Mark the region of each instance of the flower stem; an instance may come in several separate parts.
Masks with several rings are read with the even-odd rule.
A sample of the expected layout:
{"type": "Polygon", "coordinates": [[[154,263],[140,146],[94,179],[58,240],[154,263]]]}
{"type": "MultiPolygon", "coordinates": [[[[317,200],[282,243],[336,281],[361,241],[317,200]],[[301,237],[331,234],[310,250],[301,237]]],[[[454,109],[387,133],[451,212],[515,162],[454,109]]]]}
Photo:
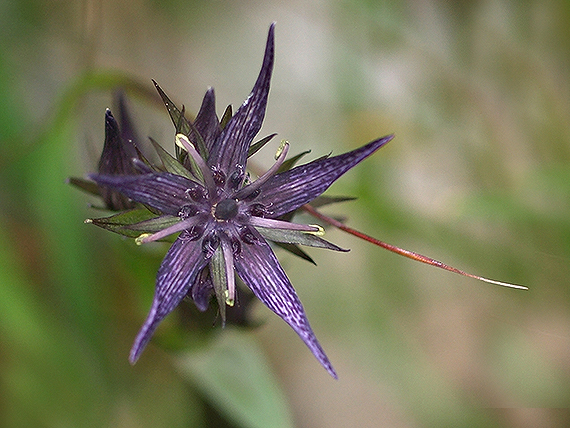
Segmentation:
{"type": "Polygon", "coordinates": [[[515,284],[498,281],[468,273],[448,265],[442,262],[415,252],[403,249],[379,240],[356,230],[345,225],[339,221],[324,215],[308,204],[301,207],[302,209],[314,217],[345,232],[392,252],[417,261],[468,277],[492,284],[512,288],[527,290],[529,288],[524,286],[515,284]]]}

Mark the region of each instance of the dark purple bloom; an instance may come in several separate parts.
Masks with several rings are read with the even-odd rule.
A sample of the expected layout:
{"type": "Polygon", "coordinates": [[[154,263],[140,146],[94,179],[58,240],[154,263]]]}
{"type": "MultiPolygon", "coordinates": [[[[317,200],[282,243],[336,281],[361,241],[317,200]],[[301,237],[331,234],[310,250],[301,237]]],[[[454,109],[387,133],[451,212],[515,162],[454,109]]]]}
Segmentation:
{"type": "MultiPolygon", "coordinates": [[[[118,103],[121,127],[108,108],[105,115],[105,141],[103,151],[99,161],[98,170],[99,174],[111,174],[116,175],[133,174],[137,173],[131,160],[138,157],[136,150],[137,138],[126,107],[126,102],[122,92],[118,97],[118,103]]],[[[133,208],[135,204],[125,196],[109,188],[101,187],[100,193],[107,208],[116,211],[133,208]]]]}
{"type": "Polygon", "coordinates": [[[286,222],[282,217],[315,199],[343,174],[388,142],[392,136],[381,138],[353,151],[338,156],[324,158],[278,173],[288,153],[288,143],[282,143],[273,167],[254,181],[250,181],[246,165],[252,142],[261,127],[265,112],[274,60],[274,25],[269,30],[262,68],[250,95],[227,123],[219,120],[215,112],[214,91],[209,89],[194,123],[188,122],[158,87],[175,122],[180,163],[174,159],[163,158],[164,170],[159,171],[135,159],[136,173],[116,174],[98,174],[90,176],[98,185],[121,193],[132,200],[147,206],[159,214],[130,226],[130,230],[149,231],[137,238],[138,244],[153,241],[181,232],[166,255],[158,271],[155,296],[148,316],[135,341],[129,358],[132,363],[137,360],[159,323],[187,296],[192,298],[200,310],[205,310],[212,295],[216,296],[221,316],[224,322],[226,305],[233,305],[235,298],[235,272],[260,300],[294,329],[329,373],[336,378],[336,373],[312,331],[300,300],[267,241],[314,246],[343,251],[339,247],[320,238],[322,227],[286,222]]]}

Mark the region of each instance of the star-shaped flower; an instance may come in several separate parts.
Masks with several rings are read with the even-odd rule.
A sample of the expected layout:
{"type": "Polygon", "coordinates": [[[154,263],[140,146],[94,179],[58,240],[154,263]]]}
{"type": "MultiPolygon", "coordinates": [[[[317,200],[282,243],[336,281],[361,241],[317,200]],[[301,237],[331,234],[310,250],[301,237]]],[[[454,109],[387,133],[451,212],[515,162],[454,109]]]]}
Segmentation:
{"type": "Polygon", "coordinates": [[[262,68],[251,93],[234,115],[225,114],[220,121],[215,111],[214,89],[208,89],[194,123],[188,121],[157,85],[159,91],[175,123],[178,159],[170,157],[155,143],[165,167],[159,170],[138,157],[132,160],[137,171],[130,173],[101,173],[89,175],[101,188],[115,191],[151,209],[152,216],[129,226],[132,231],[148,231],[137,238],[138,244],[155,241],[176,233],[180,233],[168,251],[158,271],[155,296],[148,316],[137,336],[130,354],[130,360],[133,364],[139,357],[158,325],[186,296],[190,296],[201,311],[207,309],[211,295],[216,296],[221,316],[224,322],[226,305],[233,305],[235,298],[235,272],[259,299],[293,328],[328,372],[336,378],[336,373],[311,328],[301,302],[268,242],[306,245],[344,251],[339,247],[322,239],[322,227],[293,223],[285,220],[286,216],[319,196],[339,177],[391,140],[392,136],[383,137],[353,151],[335,157],[325,157],[291,169],[282,168],[290,146],[283,142],[276,157],[276,162],[266,173],[251,182],[246,169],[248,156],[269,140],[271,136],[252,146],[253,139],[260,130],[265,113],[274,59],[274,25],[269,30],[262,68]]]}

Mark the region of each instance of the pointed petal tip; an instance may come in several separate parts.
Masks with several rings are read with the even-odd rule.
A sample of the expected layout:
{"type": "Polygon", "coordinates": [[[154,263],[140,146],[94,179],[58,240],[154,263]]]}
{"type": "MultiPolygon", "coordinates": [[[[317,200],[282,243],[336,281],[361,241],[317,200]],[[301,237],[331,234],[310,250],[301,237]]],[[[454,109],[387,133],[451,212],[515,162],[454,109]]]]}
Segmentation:
{"type": "Polygon", "coordinates": [[[390,134],[385,136],[384,136],[376,140],[375,140],[378,144],[379,142],[379,147],[381,147],[391,141],[395,136],[395,134],[390,134]]]}
{"type": "Polygon", "coordinates": [[[161,319],[157,318],[155,309],[153,304],[146,320],[141,328],[138,333],[135,339],[132,347],[129,354],[129,362],[133,365],[135,364],[144,350],[148,344],[161,319]]]}
{"type": "Polygon", "coordinates": [[[326,367],[325,365],[325,368],[332,377],[336,380],[338,380],[338,376],[336,372],[332,366],[331,366],[326,367]]]}
{"type": "Polygon", "coordinates": [[[129,362],[131,365],[135,365],[138,360],[139,356],[139,354],[135,353],[133,348],[130,353],[128,358],[129,362]]]}
{"type": "Polygon", "coordinates": [[[109,108],[106,108],[105,114],[105,118],[106,132],[113,131],[117,133],[119,132],[119,127],[117,122],[114,116],[109,108]]]}

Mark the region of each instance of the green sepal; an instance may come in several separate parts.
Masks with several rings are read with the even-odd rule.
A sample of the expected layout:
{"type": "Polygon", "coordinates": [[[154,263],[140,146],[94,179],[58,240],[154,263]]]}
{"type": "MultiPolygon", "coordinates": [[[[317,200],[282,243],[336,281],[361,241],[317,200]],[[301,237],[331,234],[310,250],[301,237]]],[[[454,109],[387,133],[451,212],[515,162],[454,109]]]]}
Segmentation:
{"type": "Polygon", "coordinates": [[[184,115],[160,87],[154,79],[153,82],[165,106],[176,129],[176,133],[180,133],[184,134],[188,136],[190,134],[191,130],[190,124],[188,120],[184,115]]]}
{"type": "Polygon", "coordinates": [[[277,173],[281,173],[289,170],[295,166],[296,164],[302,157],[311,152],[312,151],[308,150],[298,154],[283,162],[283,163],[277,171],[277,173]]]}
{"type": "Polygon", "coordinates": [[[333,250],[346,252],[349,251],[327,241],[314,234],[298,230],[280,229],[260,227],[261,226],[255,226],[255,227],[263,237],[271,241],[289,244],[299,244],[309,246],[329,249],[333,250]]]}
{"type": "Polygon", "coordinates": [[[73,186],[78,188],[83,191],[96,196],[101,196],[99,186],[95,182],[75,177],[70,177],[67,179],[67,183],[73,186]]]}
{"type": "Polygon", "coordinates": [[[258,151],[264,146],[274,137],[278,134],[274,133],[273,133],[252,144],[249,148],[248,155],[248,157],[250,157],[258,151]]]}
{"type": "MultiPolygon", "coordinates": [[[[181,111],[170,99],[157,83],[154,79],[153,82],[161,98],[167,109],[176,130],[176,134],[180,133],[185,135],[189,138],[193,134],[196,139],[196,147],[201,156],[205,159],[208,159],[208,151],[205,142],[193,123],[186,118],[184,113],[185,111],[184,106],[181,111]]],[[[177,147],[177,156],[181,155],[177,147]]]]}
{"type": "Polygon", "coordinates": [[[108,217],[91,219],[85,220],[85,223],[92,223],[102,228],[125,236],[134,238],[140,235],[141,230],[136,230],[125,228],[128,226],[146,221],[156,216],[157,215],[144,208],[135,209],[121,212],[108,217]]]}
{"type": "Polygon", "coordinates": [[[157,153],[166,171],[192,180],[194,178],[191,172],[186,169],[178,160],[171,155],[157,142],[153,138],[149,138],[157,153]]]}
{"type": "Polygon", "coordinates": [[[222,326],[225,326],[226,318],[226,296],[228,289],[228,282],[226,270],[226,264],[221,245],[220,245],[215,251],[210,261],[210,272],[217,301],[222,324],[222,326]]]}
{"type": "Polygon", "coordinates": [[[352,197],[338,196],[340,197],[324,196],[319,196],[309,203],[312,207],[317,208],[328,205],[342,202],[356,200],[356,197],[352,197]]]}
{"type": "MultiPolygon", "coordinates": [[[[203,138],[195,126],[193,122],[186,120],[197,142],[192,142],[196,147],[201,157],[206,161],[209,157],[209,152],[207,148],[206,144],[203,138]]],[[[185,105],[182,108],[182,117],[185,117],[185,105]]],[[[189,139],[190,139],[190,135],[187,135],[189,139]]]]}
{"type": "Polygon", "coordinates": [[[274,244],[283,249],[298,257],[299,257],[311,263],[316,266],[317,265],[315,261],[301,248],[298,245],[294,244],[282,243],[278,242],[274,242],[274,244]]]}
{"type": "Polygon", "coordinates": [[[132,230],[140,232],[155,233],[167,228],[181,221],[180,217],[176,216],[168,215],[161,215],[163,216],[156,217],[136,223],[128,225],[122,226],[126,229],[132,230]]]}
{"type": "Polygon", "coordinates": [[[233,115],[232,109],[232,105],[228,105],[225,110],[220,121],[220,126],[221,130],[223,130],[233,115]]]}

